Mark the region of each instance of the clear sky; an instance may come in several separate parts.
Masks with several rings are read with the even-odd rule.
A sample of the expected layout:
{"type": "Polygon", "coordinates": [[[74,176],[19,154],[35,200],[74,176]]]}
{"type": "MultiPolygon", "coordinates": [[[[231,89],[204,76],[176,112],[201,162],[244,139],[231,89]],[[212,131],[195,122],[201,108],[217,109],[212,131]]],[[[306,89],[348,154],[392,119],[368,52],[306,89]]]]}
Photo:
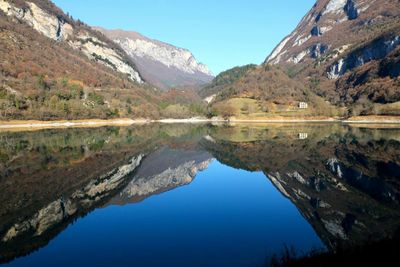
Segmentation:
{"type": "Polygon", "coordinates": [[[121,29],[137,31],[148,37],[188,49],[194,54],[198,61],[208,65],[214,74],[233,67],[253,63],[258,64],[264,61],[273,48],[287,35],[291,32],[315,2],[315,0],[289,0],[283,1],[273,0],[155,0],[54,0],[52,1],[76,19],[80,19],[91,26],[100,26],[111,29],[121,29]]]}

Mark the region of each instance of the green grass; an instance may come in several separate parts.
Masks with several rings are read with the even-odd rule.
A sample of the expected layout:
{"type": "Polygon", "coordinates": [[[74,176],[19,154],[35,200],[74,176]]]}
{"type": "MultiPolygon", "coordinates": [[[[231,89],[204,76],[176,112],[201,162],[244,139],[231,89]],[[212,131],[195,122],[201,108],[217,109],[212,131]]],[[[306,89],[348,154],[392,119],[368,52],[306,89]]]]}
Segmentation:
{"type": "Polygon", "coordinates": [[[287,117],[308,116],[313,115],[313,109],[300,109],[295,106],[283,105],[278,106],[274,104],[270,103],[262,103],[257,100],[245,98],[233,98],[225,102],[226,104],[233,108],[237,117],[242,118],[264,118],[280,116],[283,117],[287,117]],[[263,112],[263,105],[266,105],[269,112],[263,112]]]}

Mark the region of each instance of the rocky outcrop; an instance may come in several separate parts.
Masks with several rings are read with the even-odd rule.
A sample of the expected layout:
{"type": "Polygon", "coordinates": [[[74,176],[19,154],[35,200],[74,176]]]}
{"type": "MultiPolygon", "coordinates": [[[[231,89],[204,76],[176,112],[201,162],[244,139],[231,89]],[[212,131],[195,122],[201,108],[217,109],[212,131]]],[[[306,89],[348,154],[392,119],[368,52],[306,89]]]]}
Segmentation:
{"type": "Polygon", "coordinates": [[[358,18],[359,12],[354,1],[352,0],[347,0],[347,2],[344,8],[345,11],[349,20],[353,20],[358,18]]]}
{"type": "Polygon", "coordinates": [[[161,43],[156,41],[152,41],[143,39],[138,39],[134,40],[129,38],[123,39],[114,39],[115,42],[121,45],[127,53],[128,53],[133,57],[140,57],[142,58],[147,57],[155,61],[158,61],[168,67],[168,68],[173,67],[177,68],[177,69],[189,74],[194,74],[197,72],[202,73],[206,75],[212,76],[212,74],[209,70],[204,64],[198,63],[191,52],[185,49],[174,47],[170,45],[161,43]]]}
{"type": "Polygon", "coordinates": [[[330,79],[335,79],[340,77],[348,71],[354,69],[363,65],[373,60],[383,59],[398,46],[400,45],[400,35],[394,35],[390,34],[392,35],[382,37],[375,40],[368,44],[349,53],[346,57],[339,60],[329,67],[327,74],[330,79]]]}
{"type": "Polygon", "coordinates": [[[325,55],[329,49],[329,46],[324,44],[318,43],[314,45],[313,45],[307,49],[301,52],[295,56],[287,60],[289,62],[297,64],[307,57],[308,56],[314,59],[318,59],[325,55]]]}
{"type": "Polygon", "coordinates": [[[342,59],[340,59],[334,64],[330,67],[327,73],[328,78],[330,79],[334,79],[338,78],[345,73],[345,69],[346,69],[344,60],[342,59]]]}
{"type": "Polygon", "coordinates": [[[138,72],[130,65],[126,63],[121,55],[117,53],[114,49],[110,48],[107,44],[101,41],[97,38],[91,35],[87,32],[81,33],[77,36],[75,41],[71,41],[69,42],[71,46],[78,50],[81,50],[85,55],[91,59],[101,63],[121,73],[127,74],[131,79],[140,83],[144,83],[142,79],[138,72]]]}
{"type": "Polygon", "coordinates": [[[0,8],[3,12],[9,16],[13,16],[27,23],[36,30],[49,38],[54,39],[52,40],[62,41],[67,39],[73,35],[73,26],[62,19],[55,16],[49,14],[37,6],[35,3],[27,2],[29,8],[19,8],[13,5],[7,0],[0,0],[0,8]]]}
{"type": "MultiPolygon", "coordinates": [[[[306,51],[318,43],[324,43],[329,45],[329,49],[325,52],[329,53],[342,46],[351,43],[356,43],[362,39],[362,35],[356,34],[352,34],[352,31],[359,26],[355,21],[363,20],[368,17],[375,18],[383,15],[389,17],[395,16],[398,12],[397,10],[390,10],[393,14],[388,13],[391,4],[396,5],[393,0],[387,1],[389,3],[382,3],[386,1],[343,0],[319,0],[301,21],[294,31],[279,44],[268,57],[265,62],[271,64],[283,64],[289,62],[297,64],[301,62],[292,60],[302,51],[306,51]]],[[[309,55],[304,59],[310,60],[314,58],[309,55]]]]}
{"type": "Polygon", "coordinates": [[[400,8],[399,1],[393,0],[318,0],[312,8],[304,17],[292,33],[279,44],[266,59],[265,65],[278,65],[294,78],[309,87],[311,91],[336,106],[345,106],[349,109],[344,116],[359,115],[399,115],[397,108],[380,106],[394,103],[400,101],[397,78],[400,72],[396,64],[399,60],[399,50],[400,23],[398,19],[400,15],[400,8]]]}
{"type": "Polygon", "coordinates": [[[316,26],[314,26],[311,31],[311,35],[314,36],[316,36],[317,37],[322,35],[320,27],[316,26]]]}
{"type": "Polygon", "coordinates": [[[280,63],[281,61],[282,56],[288,52],[287,50],[284,50],[290,40],[296,35],[295,43],[294,45],[298,44],[302,44],[305,42],[301,42],[299,43],[296,41],[301,40],[301,36],[296,36],[297,33],[296,31],[289,36],[284,39],[272,52],[268,57],[265,62],[267,63],[276,64],[280,63]]]}
{"type": "Polygon", "coordinates": [[[87,57],[100,63],[116,71],[127,75],[130,79],[139,83],[143,82],[141,77],[134,64],[130,62],[124,52],[117,47],[110,45],[111,41],[107,40],[100,41],[90,29],[85,29],[70,19],[70,24],[64,18],[66,14],[53,14],[33,2],[25,1],[26,6],[19,7],[6,0],[0,0],[0,9],[7,15],[26,23],[39,32],[49,38],[59,42],[65,42],[75,49],[83,52],[87,57]]]}
{"type": "Polygon", "coordinates": [[[332,158],[328,160],[326,165],[327,165],[330,171],[335,174],[340,178],[344,177],[343,176],[343,172],[342,172],[340,164],[338,159],[336,158],[332,158]]]}
{"type": "Polygon", "coordinates": [[[197,62],[197,61],[191,52],[185,49],[179,48],[172,45],[155,40],[150,39],[138,33],[119,30],[108,30],[101,28],[94,28],[104,34],[109,38],[122,47],[127,54],[132,58],[137,65],[140,71],[148,81],[164,89],[174,87],[178,87],[205,84],[213,79],[213,75],[206,65],[197,62]]]}
{"type": "Polygon", "coordinates": [[[289,59],[288,62],[292,62],[296,64],[302,61],[310,52],[309,50],[307,50],[300,52],[300,53],[292,58],[289,59]]]}
{"type": "Polygon", "coordinates": [[[310,50],[311,57],[315,59],[317,59],[326,54],[329,49],[329,46],[324,44],[319,43],[314,45],[313,45],[310,50]]]}

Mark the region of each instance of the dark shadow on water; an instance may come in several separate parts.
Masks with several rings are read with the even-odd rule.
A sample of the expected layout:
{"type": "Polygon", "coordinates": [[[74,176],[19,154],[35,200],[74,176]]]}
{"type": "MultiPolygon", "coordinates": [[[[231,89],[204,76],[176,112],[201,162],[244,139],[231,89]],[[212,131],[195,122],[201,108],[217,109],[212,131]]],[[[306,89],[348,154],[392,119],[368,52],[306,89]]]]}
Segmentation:
{"type": "Polygon", "coordinates": [[[378,241],[371,241],[359,246],[345,249],[343,248],[338,248],[337,251],[332,251],[326,252],[315,250],[304,255],[299,255],[294,248],[289,248],[284,246],[282,253],[278,255],[275,254],[272,258],[267,260],[265,267],[328,267],[351,266],[396,266],[400,256],[400,229],[398,229],[393,239],[378,241]]]}

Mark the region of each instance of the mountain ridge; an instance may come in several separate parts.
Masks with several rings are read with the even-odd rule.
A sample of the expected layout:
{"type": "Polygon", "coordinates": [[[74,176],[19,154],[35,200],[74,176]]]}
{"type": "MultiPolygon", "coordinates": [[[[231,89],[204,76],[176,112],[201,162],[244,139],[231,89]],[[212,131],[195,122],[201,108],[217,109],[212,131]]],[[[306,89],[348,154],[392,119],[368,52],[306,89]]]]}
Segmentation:
{"type": "Polygon", "coordinates": [[[149,38],[137,32],[128,31],[119,29],[115,30],[110,30],[99,27],[92,27],[96,30],[102,33],[121,47],[137,65],[140,71],[146,80],[164,90],[170,88],[201,85],[207,83],[212,80],[213,75],[206,65],[198,62],[194,56],[188,49],[182,48],[157,40],[149,38]]]}
{"type": "Polygon", "coordinates": [[[20,21],[24,22],[43,35],[58,42],[62,42],[67,44],[74,49],[83,53],[90,59],[99,62],[108,67],[126,75],[132,80],[139,83],[144,83],[133,62],[128,58],[123,50],[108,40],[96,34],[91,28],[80,22],[75,21],[68,16],[51,2],[47,0],[43,1],[32,0],[32,1],[13,1],[0,0],[0,9],[8,16],[20,21]]]}

